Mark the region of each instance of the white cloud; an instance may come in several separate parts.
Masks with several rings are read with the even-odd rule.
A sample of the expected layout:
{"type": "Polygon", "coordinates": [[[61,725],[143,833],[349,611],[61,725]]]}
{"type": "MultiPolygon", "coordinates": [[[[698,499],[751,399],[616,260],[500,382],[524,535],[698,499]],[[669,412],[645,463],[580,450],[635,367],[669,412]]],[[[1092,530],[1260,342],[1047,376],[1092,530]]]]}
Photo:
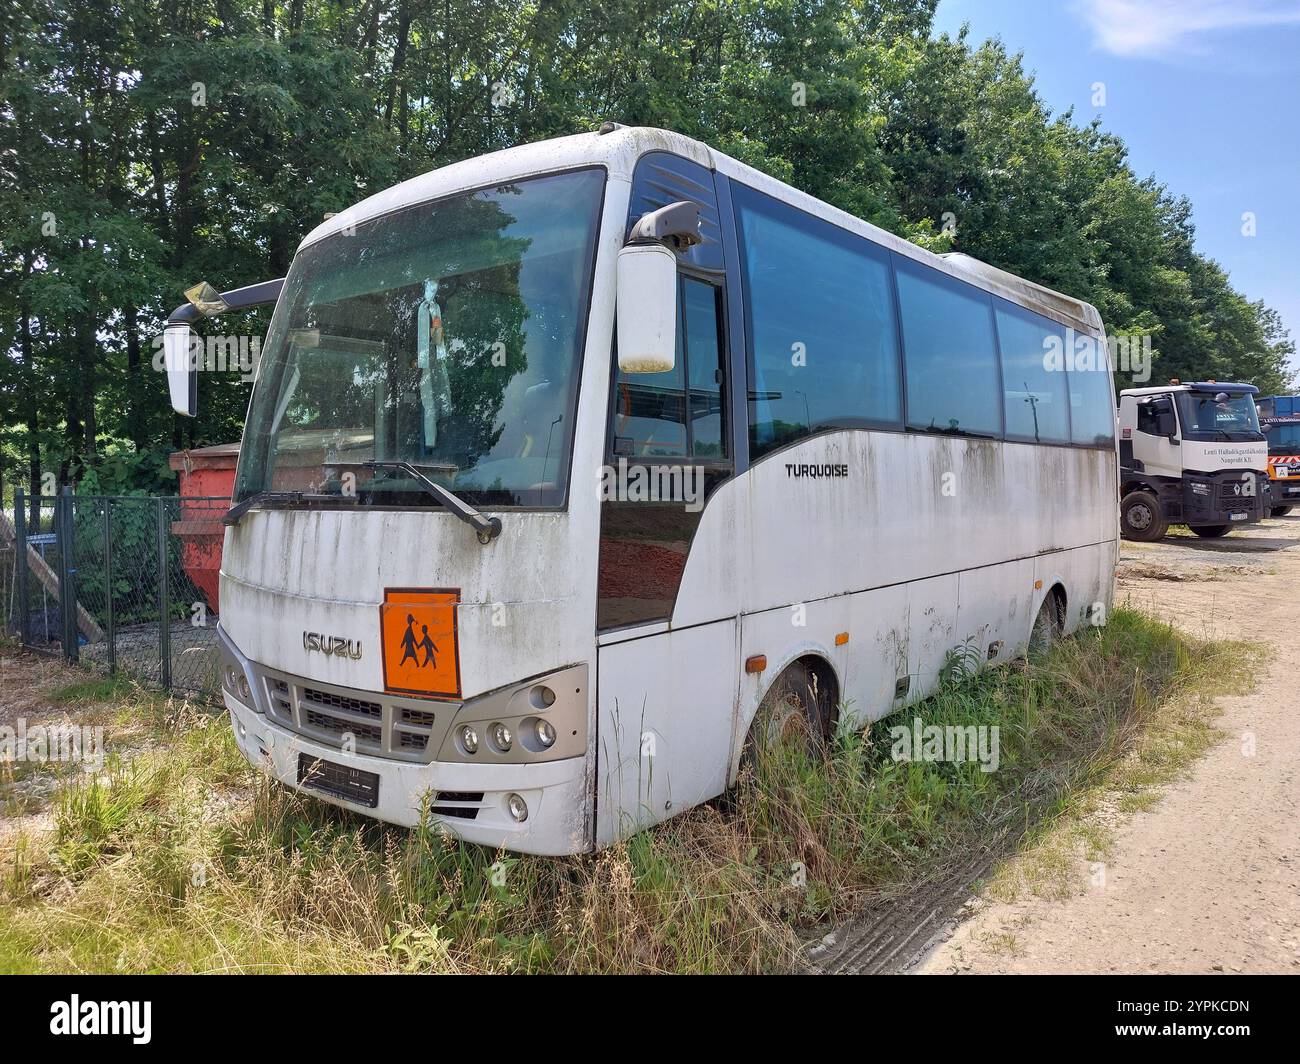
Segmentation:
{"type": "Polygon", "coordinates": [[[1147,56],[1206,51],[1205,38],[1215,32],[1274,26],[1300,25],[1300,4],[1290,0],[1077,0],[1076,9],[1093,30],[1096,42],[1104,51],[1123,56],[1147,56]]]}

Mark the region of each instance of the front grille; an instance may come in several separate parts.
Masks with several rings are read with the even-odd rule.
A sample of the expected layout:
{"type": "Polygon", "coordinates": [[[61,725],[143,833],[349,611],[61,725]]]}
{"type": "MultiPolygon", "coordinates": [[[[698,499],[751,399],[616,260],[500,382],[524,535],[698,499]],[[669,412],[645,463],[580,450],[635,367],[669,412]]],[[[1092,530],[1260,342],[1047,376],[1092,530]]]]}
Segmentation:
{"type": "Polygon", "coordinates": [[[304,722],[309,726],[344,736],[351,733],[358,742],[366,742],[378,747],[382,742],[382,730],[377,726],[353,722],[310,709],[305,712],[304,722]]]}
{"type": "Polygon", "coordinates": [[[1255,494],[1246,494],[1255,487],[1251,482],[1239,480],[1224,481],[1220,486],[1220,499],[1238,502],[1248,506],[1256,496],[1255,494]]]}
{"type": "Polygon", "coordinates": [[[322,691],[311,688],[303,688],[303,698],[320,705],[372,717],[378,719],[382,717],[382,707],[378,703],[322,691]]]}
{"type": "Polygon", "coordinates": [[[323,744],[354,749],[359,753],[427,764],[437,754],[458,705],[432,706],[404,697],[353,691],[304,680],[254,665],[273,716],[285,726],[323,744]]]}

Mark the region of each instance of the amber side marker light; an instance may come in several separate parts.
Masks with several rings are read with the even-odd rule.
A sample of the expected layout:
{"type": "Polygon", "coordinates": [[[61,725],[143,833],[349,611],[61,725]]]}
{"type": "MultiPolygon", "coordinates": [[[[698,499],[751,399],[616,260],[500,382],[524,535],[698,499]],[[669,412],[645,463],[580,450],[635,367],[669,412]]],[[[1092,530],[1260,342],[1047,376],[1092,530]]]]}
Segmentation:
{"type": "Polygon", "coordinates": [[[849,632],[840,632],[835,637],[835,646],[841,646],[846,645],[849,641],[849,632]]]}
{"type": "Polygon", "coordinates": [[[765,655],[760,654],[749,657],[745,663],[745,671],[750,674],[763,672],[766,668],[767,660],[765,655]]]}
{"type": "Polygon", "coordinates": [[[1041,589],[1043,585],[1043,581],[1040,579],[1035,581],[1034,586],[1035,589],[1041,589]]]}

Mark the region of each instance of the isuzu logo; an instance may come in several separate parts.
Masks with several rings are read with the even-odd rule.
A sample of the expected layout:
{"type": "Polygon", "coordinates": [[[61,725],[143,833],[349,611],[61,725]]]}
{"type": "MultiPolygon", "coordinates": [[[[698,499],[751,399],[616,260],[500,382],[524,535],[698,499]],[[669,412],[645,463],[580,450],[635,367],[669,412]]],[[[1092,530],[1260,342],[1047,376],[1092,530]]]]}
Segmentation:
{"type": "Polygon", "coordinates": [[[328,636],[320,633],[303,631],[303,645],[305,650],[309,652],[320,652],[328,656],[339,656],[357,660],[362,658],[362,645],[360,641],[334,636],[328,636]]]}

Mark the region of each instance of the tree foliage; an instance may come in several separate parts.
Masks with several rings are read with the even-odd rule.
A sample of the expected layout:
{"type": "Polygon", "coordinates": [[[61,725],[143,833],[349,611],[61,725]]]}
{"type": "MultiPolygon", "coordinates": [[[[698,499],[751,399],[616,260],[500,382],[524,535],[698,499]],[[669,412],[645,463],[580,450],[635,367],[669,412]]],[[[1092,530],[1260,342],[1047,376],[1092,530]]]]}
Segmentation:
{"type": "Polygon", "coordinates": [[[395,182],[464,157],[527,141],[592,129],[607,119],[672,128],[705,141],[838,206],[936,250],[958,249],[1097,304],[1112,331],[1153,336],[1157,376],[1240,378],[1280,392],[1292,343],[1274,311],[1235,292],[1222,268],[1196,251],[1189,203],[1131,168],[1123,142],[1097,125],[1050,113],[1019,61],[998,43],[930,35],[935,0],[703,0],[680,2],[553,0],[19,0],[0,13],[0,382],[0,475],[38,492],[44,470],[72,480],[154,488],[167,450],[238,438],[249,393],[237,374],[203,375],[200,417],[185,421],[170,414],[163,377],[150,368],[162,322],[187,285],[203,278],[224,289],[284,274],[298,241],[323,217],[395,182]]]}

